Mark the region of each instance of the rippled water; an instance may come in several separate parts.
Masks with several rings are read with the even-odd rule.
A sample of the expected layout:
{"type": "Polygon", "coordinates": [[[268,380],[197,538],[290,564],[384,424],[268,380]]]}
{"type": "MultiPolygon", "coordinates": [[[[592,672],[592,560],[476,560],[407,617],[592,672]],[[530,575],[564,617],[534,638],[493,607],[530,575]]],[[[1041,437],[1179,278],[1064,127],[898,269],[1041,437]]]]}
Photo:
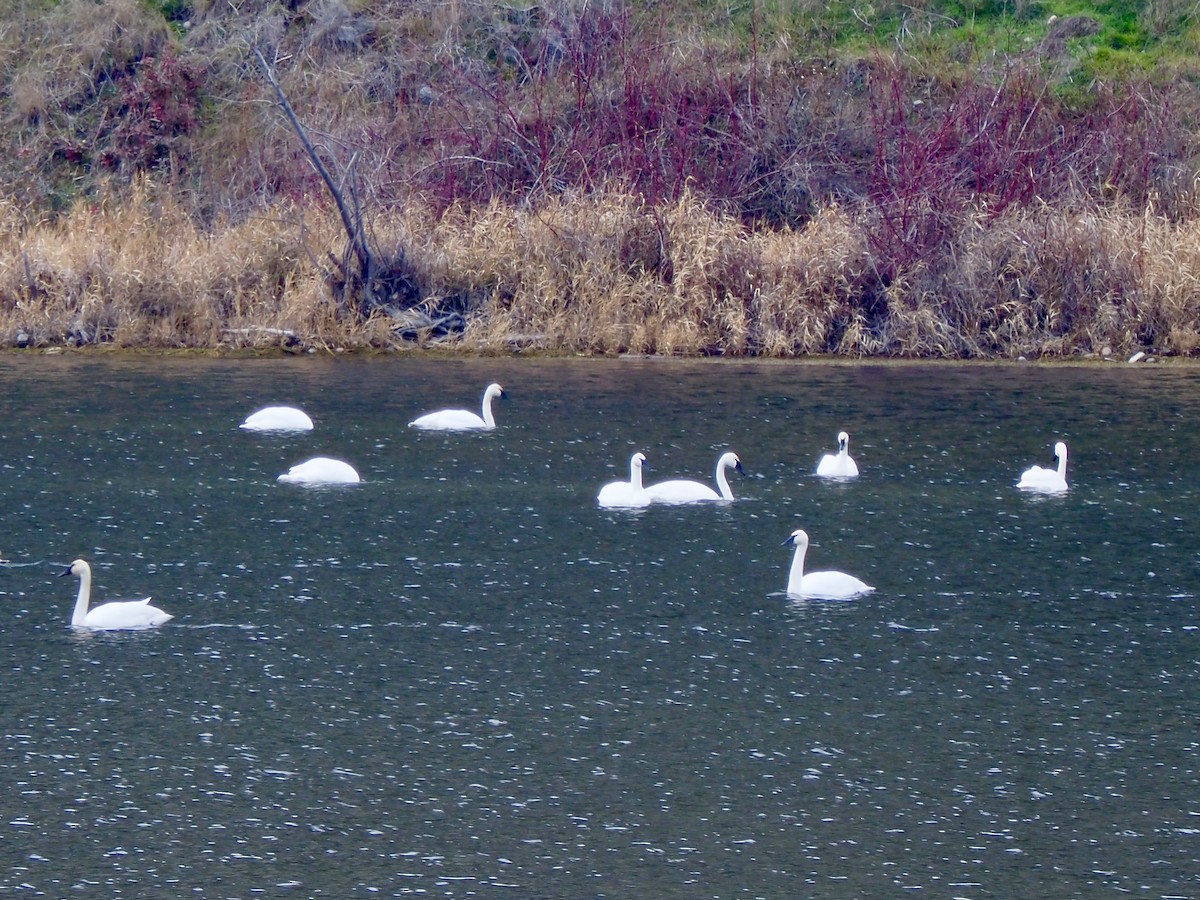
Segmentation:
{"type": "Polygon", "coordinates": [[[939,897],[1198,896],[1200,835],[1196,477],[1200,375],[1192,370],[504,360],[173,361],[13,356],[3,359],[0,550],[14,565],[0,569],[4,818],[0,892],[63,897],[91,887],[111,896],[383,895],[578,897],[882,897],[909,890],[939,897]],[[595,508],[598,486],[626,475],[633,450],[649,456],[648,480],[709,477],[720,450],[737,449],[747,469],[731,506],[615,512],[595,508]],[[77,634],[67,626],[76,584],[51,564],[90,558],[99,597],[149,593],[177,619],[152,633],[77,634]],[[798,525],[811,533],[810,566],[850,570],[878,588],[863,601],[799,604],[783,596],[790,551],[779,543],[798,525]],[[492,378],[509,390],[495,434],[451,437],[410,432],[406,421],[440,405],[474,406],[492,378]],[[348,459],[367,480],[357,487],[313,490],[274,482],[291,464],[318,453],[348,459]],[[1056,438],[1071,444],[1070,494],[1038,499],[1013,490],[1019,470],[1048,459],[1056,438]],[[313,434],[287,437],[244,434],[235,427],[252,410],[275,401],[301,404],[318,423],[313,434]],[[821,484],[810,472],[844,427],[863,474],[854,484],[821,484]]]}

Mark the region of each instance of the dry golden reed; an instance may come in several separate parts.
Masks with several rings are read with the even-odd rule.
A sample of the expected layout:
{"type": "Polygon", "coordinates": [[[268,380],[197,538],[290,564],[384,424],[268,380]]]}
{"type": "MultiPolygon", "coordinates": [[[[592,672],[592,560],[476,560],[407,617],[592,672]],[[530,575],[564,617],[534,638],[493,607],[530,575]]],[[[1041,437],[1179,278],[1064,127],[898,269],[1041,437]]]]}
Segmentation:
{"type": "MultiPolygon", "coordinates": [[[[321,274],[304,254],[294,213],[286,210],[231,226],[202,229],[167,194],[159,197],[145,178],[123,202],[79,203],[59,221],[33,223],[9,230],[0,248],[0,326],[7,340],[43,346],[67,343],[106,343],[122,347],[215,347],[281,343],[277,331],[294,330],[312,341],[336,341],[347,328],[332,321],[328,310],[334,305],[321,283],[321,274]]],[[[325,229],[325,247],[334,247],[335,231],[325,229]]]]}
{"type": "MultiPolygon", "coordinates": [[[[825,207],[796,230],[753,230],[689,192],[666,206],[652,207],[635,195],[611,192],[519,208],[500,203],[437,214],[415,201],[400,216],[374,224],[371,237],[378,247],[404,247],[422,293],[421,309],[460,311],[467,323],[464,332],[436,338],[444,346],[494,354],[526,349],[593,354],[752,355],[786,357],[810,354],[955,358],[1066,355],[1147,348],[1183,356],[1200,351],[1200,226],[1117,210],[1076,212],[1043,207],[964,223],[938,272],[925,268],[890,273],[872,242],[862,214],[853,208],[825,207]]],[[[278,207],[251,218],[202,225],[170,194],[143,178],[123,198],[79,203],[55,221],[28,221],[17,203],[0,203],[0,342],[25,345],[108,344],[120,347],[228,349],[281,347],[392,349],[415,346],[412,332],[383,310],[364,319],[346,300],[330,293],[330,270],[346,245],[339,220],[320,205],[278,207]]]]}

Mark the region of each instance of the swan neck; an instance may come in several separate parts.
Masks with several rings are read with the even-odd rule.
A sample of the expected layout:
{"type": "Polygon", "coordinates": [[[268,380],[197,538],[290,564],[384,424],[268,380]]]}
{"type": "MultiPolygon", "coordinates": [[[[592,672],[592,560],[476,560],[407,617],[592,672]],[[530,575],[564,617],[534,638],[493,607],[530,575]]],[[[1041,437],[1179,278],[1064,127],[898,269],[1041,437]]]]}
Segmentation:
{"type": "Polygon", "coordinates": [[[495,422],[492,410],[492,405],[493,395],[490,393],[485,393],[482,405],[482,417],[486,425],[490,428],[495,428],[495,422]]]}
{"type": "Polygon", "coordinates": [[[642,480],[642,467],[635,462],[631,462],[630,483],[633,488],[639,491],[643,489],[642,480]]]}
{"type": "Polygon", "coordinates": [[[91,572],[86,569],[80,574],[80,584],[71,624],[75,626],[84,625],[90,602],[91,572]]]}
{"type": "Polygon", "coordinates": [[[803,593],[802,587],[804,563],[807,548],[806,544],[797,543],[790,569],[788,584],[788,593],[793,594],[799,594],[803,593]]]}
{"type": "Polygon", "coordinates": [[[716,473],[716,483],[720,494],[724,500],[733,500],[733,495],[726,474],[726,466],[718,462],[716,473]]]}
{"type": "Polygon", "coordinates": [[[1067,459],[1066,458],[1066,453],[1059,455],[1057,462],[1057,475],[1065,480],[1067,459]]]}

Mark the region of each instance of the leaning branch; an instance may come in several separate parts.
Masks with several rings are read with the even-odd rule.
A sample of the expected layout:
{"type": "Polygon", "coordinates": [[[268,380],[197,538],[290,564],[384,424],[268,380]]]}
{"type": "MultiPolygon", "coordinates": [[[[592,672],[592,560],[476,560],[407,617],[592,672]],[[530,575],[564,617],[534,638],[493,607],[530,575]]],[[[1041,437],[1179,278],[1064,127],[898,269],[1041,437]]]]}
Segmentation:
{"type": "Polygon", "coordinates": [[[351,213],[341,192],[298,119],[271,68],[260,50],[254,49],[265,77],[275,91],[278,101],[309,157],[312,164],[326,185],[336,205],[351,246],[359,266],[359,281],[364,286],[370,285],[373,266],[372,255],[367,244],[359,215],[351,213]]]}

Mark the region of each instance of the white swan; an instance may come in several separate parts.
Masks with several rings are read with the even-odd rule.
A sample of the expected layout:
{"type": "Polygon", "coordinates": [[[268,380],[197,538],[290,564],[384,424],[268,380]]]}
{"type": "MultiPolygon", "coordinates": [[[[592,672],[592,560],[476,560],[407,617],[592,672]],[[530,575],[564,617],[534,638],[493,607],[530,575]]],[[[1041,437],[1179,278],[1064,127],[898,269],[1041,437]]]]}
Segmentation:
{"type": "Polygon", "coordinates": [[[870,592],[875,589],[855,577],[841,571],[820,571],[804,574],[804,561],[809,542],[808,534],[802,529],[797,529],[783,543],[796,545],[788,579],[787,594],[794,597],[808,599],[850,599],[870,592]]]}
{"type": "Polygon", "coordinates": [[[849,434],[843,430],[837,435],[838,449],[836,454],[824,454],[817,465],[816,476],[835,478],[853,478],[859,475],[857,464],[848,452],[849,434]]]}
{"type": "Polygon", "coordinates": [[[1017,485],[1018,489],[1044,493],[1060,493],[1068,490],[1066,478],[1067,450],[1066,443],[1059,441],[1054,446],[1054,454],[1057,465],[1057,469],[1049,469],[1038,466],[1033,466],[1022,473],[1021,477],[1017,485]]]}
{"type": "Polygon", "coordinates": [[[244,430],[257,431],[311,431],[314,427],[312,419],[300,409],[284,406],[270,406],[257,411],[246,418],[239,427],[244,430]]]}
{"type": "Polygon", "coordinates": [[[683,504],[709,501],[734,500],[726,475],[725,470],[732,467],[739,472],[746,473],[736,453],[726,452],[717,461],[715,472],[715,479],[719,492],[697,481],[689,480],[669,480],[646,487],[645,492],[651,502],[671,504],[683,504]]]}
{"type": "Polygon", "coordinates": [[[71,621],[72,627],[106,630],[142,629],[161,625],[175,617],[149,604],[150,597],[135,600],[107,602],[89,610],[92,574],[89,564],[82,559],[77,559],[62,572],[60,576],[75,575],[80,579],[80,586],[71,621]]]}
{"type": "Polygon", "coordinates": [[[650,501],[642,484],[642,468],[646,460],[642,453],[638,452],[632,455],[630,461],[630,477],[628,481],[618,481],[605,484],[598,493],[597,501],[600,506],[608,508],[633,508],[647,506],[650,501]]]}
{"type": "Polygon", "coordinates": [[[361,480],[358,473],[351,465],[342,461],[326,457],[316,457],[291,467],[288,472],[278,476],[278,482],[315,485],[326,484],[358,484],[361,480]]]}
{"type": "Polygon", "coordinates": [[[491,407],[493,399],[497,397],[508,398],[500,384],[494,383],[488,386],[483,395],[481,416],[464,409],[447,409],[429,413],[421,416],[409,423],[410,427],[427,430],[459,431],[476,430],[493,430],[496,426],[491,407]]]}

